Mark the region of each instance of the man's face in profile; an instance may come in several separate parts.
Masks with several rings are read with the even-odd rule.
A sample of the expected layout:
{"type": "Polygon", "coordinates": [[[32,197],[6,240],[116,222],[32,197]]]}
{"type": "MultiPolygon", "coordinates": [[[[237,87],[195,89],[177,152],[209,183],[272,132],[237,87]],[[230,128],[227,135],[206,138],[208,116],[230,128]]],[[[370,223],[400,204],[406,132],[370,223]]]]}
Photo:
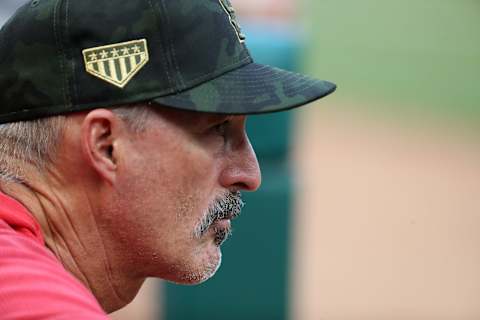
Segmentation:
{"type": "Polygon", "coordinates": [[[205,281],[215,273],[221,262],[220,246],[230,233],[230,220],[238,216],[243,205],[239,191],[255,191],[260,185],[260,172],[257,160],[245,131],[246,116],[233,116],[213,115],[162,108],[152,113],[144,132],[130,136],[122,143],[124,156],[118,166],[121,173],[115,182],[116,200],[112,204],[114,214],[107,217],[101,224],[116,243],[116,254],[129,261],[131,266],[135,266],[131,276],[153,276],[180,283],[193,284],[205,281]]]}

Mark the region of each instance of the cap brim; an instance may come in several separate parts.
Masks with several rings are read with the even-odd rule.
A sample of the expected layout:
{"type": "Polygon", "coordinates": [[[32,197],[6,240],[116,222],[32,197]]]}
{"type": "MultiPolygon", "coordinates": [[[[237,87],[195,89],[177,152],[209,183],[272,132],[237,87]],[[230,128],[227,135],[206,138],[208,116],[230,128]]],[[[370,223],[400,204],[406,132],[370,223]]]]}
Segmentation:
{"type": "Polygon", "coordinates": [[[165,106],[186,110],[211,113],[228,114],[260,114],[292,109],[303,105],[326,96],[335,91],[336,85],[327,81],[318,80],[307,76],[260,64],[250,63],[188,90],[178,93],[153,99],[153,101],[165,106]]]}

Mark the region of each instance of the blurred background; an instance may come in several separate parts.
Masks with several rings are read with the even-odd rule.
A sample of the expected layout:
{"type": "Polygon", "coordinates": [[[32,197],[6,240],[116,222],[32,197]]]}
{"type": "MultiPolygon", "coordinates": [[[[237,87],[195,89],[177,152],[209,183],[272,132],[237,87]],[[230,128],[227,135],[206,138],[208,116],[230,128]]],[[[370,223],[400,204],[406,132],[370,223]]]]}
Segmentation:
{"type": "MultiPolygon", "coordinates": [[[[224,246],[224,263],[215,278],[197,287],[181,287],[150,280],[132,305],[112,315],[112,319],[266,319],[331,320],[418,320],[423,319],[480,320],[480,90],[480,2],[476,0],[334,0],[232,0],[252,53],[257,61],[305,73],[337,83],[338,91],[331,96],[300,110],[268,116],[250,117],[249,131],[264,173],[264,184],[257,194],[246,195],[247,206],[241,218],[234,222],[234,237],[224,246]]],[[[22,1],[0,0],[0,18],[3,22],[22,1]]]]}

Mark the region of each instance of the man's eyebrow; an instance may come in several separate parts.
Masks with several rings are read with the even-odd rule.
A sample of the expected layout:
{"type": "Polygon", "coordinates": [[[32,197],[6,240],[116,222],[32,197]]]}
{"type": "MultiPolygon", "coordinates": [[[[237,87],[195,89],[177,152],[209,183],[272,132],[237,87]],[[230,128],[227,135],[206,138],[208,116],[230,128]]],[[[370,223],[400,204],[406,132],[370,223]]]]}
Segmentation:
{"type": "Polygon", "coordinates": [[[214,115],[210,115],[206,121],[205,120],[206,124],[210,124],[227,121],[231,120],[235,117],[233,115],[223,114],[212,114],[214,115]]]}

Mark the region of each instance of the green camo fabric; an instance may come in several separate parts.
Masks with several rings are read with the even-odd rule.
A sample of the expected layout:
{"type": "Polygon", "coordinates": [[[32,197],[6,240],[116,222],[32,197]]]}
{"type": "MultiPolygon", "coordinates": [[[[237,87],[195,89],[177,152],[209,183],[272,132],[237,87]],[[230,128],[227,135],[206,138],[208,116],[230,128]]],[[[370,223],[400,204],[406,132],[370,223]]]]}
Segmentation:
{"type": "MultiPolygon", "coordinates": [[[[229,0],[34,0],[19,9],[0,31],[0,123],[31,119],[70,112],[142,101],[153,101],[168,106],[194,111],[239,114],[263,113],[292,108],[327,95],[335,90],[335,84],[254,63],[245,44],[245,38],[236,19],[234,11],[229,0]],[[83,50],[146,39],[147,46],[140,45],[141,50],[148,50],[148,60],[122,88],[87,72],[83,50]]],[[[129,71],[133,67],[127,63],[125,70],[129,71]]],[[[100,54],[99,50],[90,50],[90,53],[100,54]]]]}

